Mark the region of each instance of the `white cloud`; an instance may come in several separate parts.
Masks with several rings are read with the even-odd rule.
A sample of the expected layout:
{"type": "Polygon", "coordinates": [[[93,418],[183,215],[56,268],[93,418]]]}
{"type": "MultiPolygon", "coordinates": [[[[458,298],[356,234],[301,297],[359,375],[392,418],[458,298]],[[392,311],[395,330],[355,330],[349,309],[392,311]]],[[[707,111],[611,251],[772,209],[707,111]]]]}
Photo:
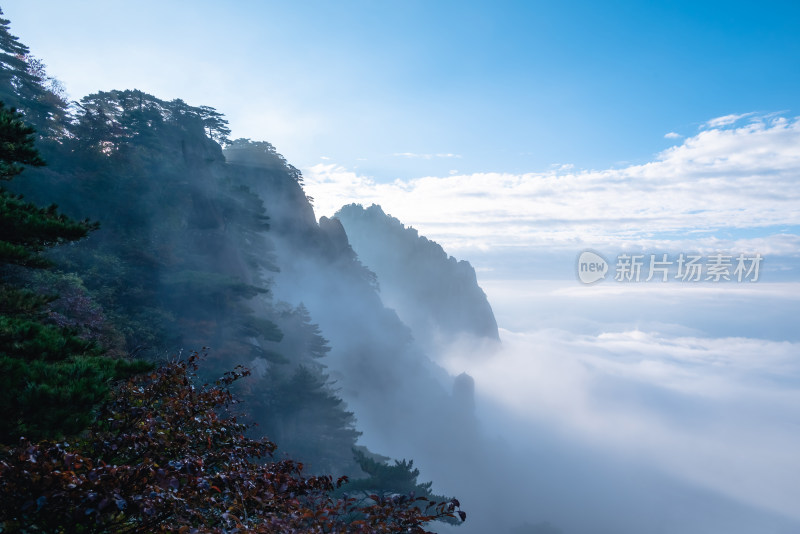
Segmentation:
{"type": "Polygon", "coordinates": [[[683,137],[682,135],[675,132],[669,132],[663,136],[667,139],[678,139],[683,137]]]}
{"type": "Polygon", "coordinates": [[[797,388],[799,344],[732,338],[671,337],[636,330],[604,333],[596,336],[575,336],[570,332],[546,331],[526,335],[503,333],[507,351],[482,368],[469,368],[482,392],[534,420],[548,420],[601,447],[607,447],[640,457],[671,474],[757,506],[800,517],[790,496],[800,493],[800,470],[795,460],[800,434],[784,425],[799,418],[800,392],[797,388]],[[791,388],[772,378],[784,372],[784,382],[793,376],[795,383],[791,388]]]}
{"type": "Polygon", "coordinates": [[[574,169],[574,164],[568,163],[564,164],[556,163],[555,163],[550,165],[550,169],[554,171],[568,171],[574,169]]]}
{"type": "MultiPolygon", "coordinates": [[[[380,203],[384,210],[449,248],[471,247],[479,248],[595,245],[609,243],[704,239],[712,247],[716,229],[800,225],[800,120],[764,118],[740,127],[715,127],[702,132],[665,151],[650,163],[597,171],[554,169],[547,172],[519,174],[499,173],[460,174],[381,183],[334,164],[320,164],[305,170],[307,189],[314,198],[320,215],[330,215],[347,202],[380,203]],[[703,230],[712,236],[692,235],[703,230]]],[[[732,124],[733,115],[709,121],[715,124],[732,124]]]]}
{"type": "Polygon", "coordinates": [[[736,114],[731,114],[715,118],[710,120],[706,122],[703,126],[710,128],[716,128],[731,125],[745,117],[753,116],[755,114],[751,112],[752,113],[736,114]]]}
{"type": "Polygon", "coordinates": [[[773,320],[763,312],[771,308],[789,317],[797,312],[800,299],[799,284],[756,284],[747,287],[599,286],[590,288],[572,283],[525,284],[517,281],[491,284],[487,291],[496,309],[513,308],[510,312],[552,317],[549,325],[532,316],[532,328],[522,332],[501,331],[503,349],[490,357],[473,355],[469,345],[453,346],[442,362],[451,373],[467,372],[476,379],[476,389],[487,406],[496,405],[512,411],[537,431],[533,443],[550,433],[566,435],[586,448],[586,455],[598,455],[603,450],[616,452],[633,464],[637,462],[759,508],[768,509],[800,519],[793,496],[800,494],[800,468],[795,455],[800,443],[800,371],[800,342],[747,337],[733,332],[749,322],[759,331],[773,320]],[[717,319],[739,319],[730,334],[712,335],[697,328],[713,309],[722,313],[717,319]],[[664,323],[657,325],[641,319],[638,328],[624,315],[627,309],[631,318],[641,318],[643,310],[649,310],[664,323]]]}

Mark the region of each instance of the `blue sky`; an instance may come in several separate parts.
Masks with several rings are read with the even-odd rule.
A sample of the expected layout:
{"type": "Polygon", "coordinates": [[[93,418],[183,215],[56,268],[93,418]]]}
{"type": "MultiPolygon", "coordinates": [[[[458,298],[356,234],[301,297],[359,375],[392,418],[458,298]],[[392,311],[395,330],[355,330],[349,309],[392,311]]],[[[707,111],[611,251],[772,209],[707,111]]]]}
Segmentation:
{"type": "MultiPolygon", "coordinates": [[[[800,165],[795,156],[800,135],[800,4],[793,2],[448,2],[337,2],[83,1],[7,0],[0,3],[14,31],[65,85],[73,100],[98,90],[138,88],[165,99],[181,98],[194,105],[212,105],[229,117],[233,136],[269,141],[303,172],[318,215],[331,215],[345,202],[380,203],[385,210],[488,272],[507,266],[527,265],[545,249],[591,247],[607,251],[630,247],[664,250],[738,247],[776,255],[797,255],[800,200],[794,193],[800,165]]],[[[553,276],[553,271],[530,269],[536,277],[553,276]]]]}
{"type": "Polygon", "coordinates": [[[556,164],[572,164],[581,169],[601,169],[646,161],[681,138],[665,139],[667,132],[693,136],[703,122],[718,116],[751,112],[784,112],[794,115],[800,110],[800,6],[795,2],[342,2],[75,1],[11,0],[1,4],[15,31],[66,85],[73,99],[99,89],[140,88],[163,98],[181,97],[193,104],[213,105],[229,117],[234,135],[271,141],[296,167],[307,168],[324,158],[382,181],[458,172],[537,172],[556,164]]]}

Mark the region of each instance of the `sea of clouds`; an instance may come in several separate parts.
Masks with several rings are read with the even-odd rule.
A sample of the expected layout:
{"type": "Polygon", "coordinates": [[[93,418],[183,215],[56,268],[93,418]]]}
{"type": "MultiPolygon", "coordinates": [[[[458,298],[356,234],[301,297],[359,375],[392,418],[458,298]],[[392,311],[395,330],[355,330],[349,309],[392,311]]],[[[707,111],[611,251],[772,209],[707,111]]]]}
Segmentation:
{"type": "Polygon", "coordinates": [[[747,113],[709,120],[695,135],[681,140],[648,163],[615,169],[576,171],[564,166],[549,171],[517,175],[497,173],[462,174],[380,183],[329,162],[306,170],[306,186],[319,214],[330,215],[344,203],[380,204],[384,210],[444,246],[449,253],[474,264],[500,324],[503,349],[488,356],[468,345],[447,347],[437,361],[454,375],[465,370],[476,379],[479,416],[488,433],[497,436],[530,460],[530,474],[539,480],[527,488],[540,517],[552,520],[566,531],[739,532],[788,532],[800,523],[800,459],[800,329],[796,328],[800,304],[800,119],[747,113]],[[576,256],[587,247],[604,253],[613,272],[617,253],[761,254],[764,259],[758,282],[688,283],[671,278],[663,283],[615,282],[612,275],[595,285],[582,285],[575,276],[576,256]],[[582,523],[575,515],[576,505],[588,512],[582,523]]]}

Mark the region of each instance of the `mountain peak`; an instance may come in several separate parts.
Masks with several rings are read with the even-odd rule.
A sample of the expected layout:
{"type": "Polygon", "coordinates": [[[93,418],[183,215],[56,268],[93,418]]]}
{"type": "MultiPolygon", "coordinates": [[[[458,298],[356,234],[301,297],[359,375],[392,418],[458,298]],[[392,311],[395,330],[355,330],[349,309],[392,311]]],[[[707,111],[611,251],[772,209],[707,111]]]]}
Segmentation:
{"type": "Polygon", "coordinates": [[[382,298],[387,305],[395,309],[402,320],[412,328],[418,340],[430,342],[465,334],[499,340],[497,324],[487,297],[478,284],[474,268],[466,261],[460,261],[446,253],[441,245],[420,235],[418,231],[405,225],[397,219],[385,213],[379,205],[374,204],[366,208],[358,204],[343,206],[335,215],[345,229],[351,245],[362,262],[377,275],[381,288],[382,298]]]}

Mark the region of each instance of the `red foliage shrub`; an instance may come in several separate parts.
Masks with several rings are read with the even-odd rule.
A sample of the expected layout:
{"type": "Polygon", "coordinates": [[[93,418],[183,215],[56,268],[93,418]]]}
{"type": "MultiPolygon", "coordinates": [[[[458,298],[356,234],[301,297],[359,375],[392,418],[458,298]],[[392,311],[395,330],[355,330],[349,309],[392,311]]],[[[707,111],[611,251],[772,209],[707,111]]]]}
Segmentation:
{"type": "Polygon", "coordinates": [[[170,363],[148,374],[130,379],[117,387],[110,402],[102,408],[95,424],[80,438],[70,443],[20,441],[19,446],[0,452],[0,532],[38,532],[277,532],[346,533],[401,532],[423,533],[425,524],[437,519],[465,517],[457,500],[438,502],[404,496],[334,499],[330,493],[347,481],[345,476],[334,482],[331,477],[303,477],[302,464],[290,461],[268,461],[276,446],[269,441],[245,438],[246,425],[237,421],[230,409],[236,402],[228,386],[249,372],[239,367],[212,385],[194,386],[198,357],[194,355],[187,360],[170,363]]]}

